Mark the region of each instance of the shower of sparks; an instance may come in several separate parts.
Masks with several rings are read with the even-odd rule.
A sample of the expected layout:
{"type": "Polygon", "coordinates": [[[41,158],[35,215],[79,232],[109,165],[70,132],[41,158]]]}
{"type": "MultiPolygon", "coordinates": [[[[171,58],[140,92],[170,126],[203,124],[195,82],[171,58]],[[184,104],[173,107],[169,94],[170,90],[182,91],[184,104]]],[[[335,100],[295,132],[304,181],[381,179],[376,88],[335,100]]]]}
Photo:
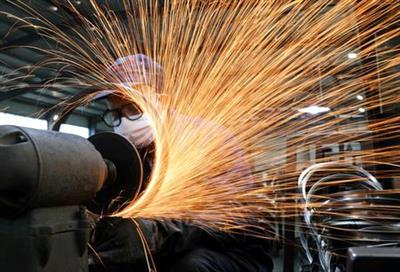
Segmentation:
{"type": "MultiPolygon", "coordinates": [[[[56,25],[24,1],[9,1],[29,15],[24,17],[7,14],[17,22],[7,35],[21,27],[35,29],[46,41],[58,44],[53,48],[28,47],[46,55],[46,59],[31,68],[31,74],[36,69],[54,69],[57,76],[42,88],[54,84],[95,90],[116,89],[123,98],[137,102],[151,118],[156,134],[156,155],[154,168],[147,190],[116,215],[127,217],[163,218],[191,220],[205,227],[235,231],[239,229],[266,238],[274,237],[268,227],[283,218],[294,224],[296,216],[303,211],[302,193],[298,193],[297,180],[302,170],[311,165],[328,160],[357,164],[370,171],[381,181],[399,179],[400,144],[399,140],[400,116],[380,117],[379,113],[400,104],[400,59],[398,42],[400,2],[376,0],[310,1],[211,1],[187,0],[147,1],[143,0],[121,1],[123,8],[119,13],[110,9],[112,1],[100,5],[97,1],[89,0],[86,8],[91,12],[83,12],[70,1],[63,1],[62,6],[80,25],[56,25]],[[123,79],[110,75],[108,69],[117,58],[138,53],[146,54],[164,67],[162,96],[149,87],[126,86],[132,67],[124,67],[126,75],[123,79]],[[327,144],[341,147],[327,158],[318,155],[325,152],[327,144]],[[387,147],[373,144],[382,140],[398,142],[387,147]],[[303,156],[313,149],[317,155],[303,156]],[[349,148],[351,142],[362,148],[349,148]]],[[[339,197],[340,191],[331,196],[325,192],[311,196],[307,205],[315,210],[314,217],[343,216],[376,217],[377,213],[399,221],[400,205],[357,202],[364,209],[331,211],[338,202],[327,203],[322,200],[339,197]]],[[[364,178],[331,179],[325,186],[337,188],[357,188],[364,178]]],[[[399,194],[399,189],[373,191],[381,196],[399,194]]],[[[324,169],[326,176],[336,169],[324,169]]],[[[319,227],[330,228],[320,221],[319,227]]],[[[149,86],[155,86],[160,82],[150,82],[149,86]]]]}

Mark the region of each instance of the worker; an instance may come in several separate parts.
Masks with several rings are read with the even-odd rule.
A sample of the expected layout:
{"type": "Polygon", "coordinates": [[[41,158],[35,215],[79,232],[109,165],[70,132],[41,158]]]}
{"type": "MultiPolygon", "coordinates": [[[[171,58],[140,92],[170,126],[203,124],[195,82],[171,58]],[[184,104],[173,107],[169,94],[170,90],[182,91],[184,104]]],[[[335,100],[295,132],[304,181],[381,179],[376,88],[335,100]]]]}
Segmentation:
{"type": "MultiPolygon", "coordinates": [[[[273,264],[263,240],[250,238],[244,235],[232,235],[216,231],[211,232],[193,224],[189,221],[145,219],[141,218],[127,219],[112,217],[106,217],[99,220],[92,236],[92,245],[96,253],[92,258],[93,262],[102,263],[105,267],[105,271],[148,271],[149,259],[154,259],[157,271],[172,271],[176,272],[187,271],[211,271],[247,271],[262,272],[272,271],[273,264]],[[141,236],[146,240],[144,244],[141,236]],[[145,244],[149,251],[145,251],[145,244]]],[[[108,108],[104,116],[111,115],[111,120],[109,117],[103,118],[107,125],[113,127],[114,131],[124,136],[142,151],[148,148],[153,149],[154,132],[149,119],[134,103],[128,103],[112,91],[105,91],[96,97],[106,97],[108,108]]],[[[150,84],[159,94],[162,90],[163,73],[160,65],[144,55],[131,55],[117,60],[109,70],[115,81],[132,86],[150,84]]],[[[240,165],[240,171],[246,171],[241,159],[239,154],[237,165],[240,165]]]]}

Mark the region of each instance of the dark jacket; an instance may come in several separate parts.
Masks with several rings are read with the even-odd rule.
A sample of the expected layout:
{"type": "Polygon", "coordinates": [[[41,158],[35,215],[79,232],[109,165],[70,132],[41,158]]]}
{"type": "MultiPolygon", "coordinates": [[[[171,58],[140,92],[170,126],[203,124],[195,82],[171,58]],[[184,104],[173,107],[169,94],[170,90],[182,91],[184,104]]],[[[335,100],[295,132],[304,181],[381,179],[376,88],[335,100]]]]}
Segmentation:
{"type": "MultiPolygon", "coordinates": [[[[92,238],[92,247],[96,250],[97,256],[92,254],[93,262],[99,264],[101,260],[107,268],[106,271],[124,271],[124,267],[131,270],[134,266],[135,271],[147,271],[148,264],[150,264],[153,259],[158,271],[168,271],[168,267],[180,258],[189,252],[198,248],[205,248],[210,249],[216,252],[221,252],[233,260],[250,262],[256,266],[260,266],[260,269],[254,271],[264,271],[261,267],[268,267],[272,269],[272,261],[268,254],[268,244],[265,240],[253,238],[243,235],[232,235],[220,232],[205,229],[187,222],[172,220],[135,219],[109,218],[104,218],[98,222],[92,238]]],[[[101,266],[97,265],[97,270],[92,266],[91,271],[101,271],[101,266]]]]}

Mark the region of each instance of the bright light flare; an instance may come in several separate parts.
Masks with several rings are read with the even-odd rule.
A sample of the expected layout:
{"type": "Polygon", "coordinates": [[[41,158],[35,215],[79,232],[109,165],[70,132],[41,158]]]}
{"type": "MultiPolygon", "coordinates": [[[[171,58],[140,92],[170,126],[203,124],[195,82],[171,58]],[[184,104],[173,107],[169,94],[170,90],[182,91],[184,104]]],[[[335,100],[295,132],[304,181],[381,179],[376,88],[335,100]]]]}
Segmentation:
{"type": "Polygon", "coordinates": [[[354,52],[351,52],[347,54],[348,59],[357,59],[358,55],[358,54],[354,52]]]}
{"type": "Polygon", "coordinates": [[[318,114],[328,112],[331,110],[329,107],[312,106],[304,108],[297,110],[301,113],[318,114]]]}

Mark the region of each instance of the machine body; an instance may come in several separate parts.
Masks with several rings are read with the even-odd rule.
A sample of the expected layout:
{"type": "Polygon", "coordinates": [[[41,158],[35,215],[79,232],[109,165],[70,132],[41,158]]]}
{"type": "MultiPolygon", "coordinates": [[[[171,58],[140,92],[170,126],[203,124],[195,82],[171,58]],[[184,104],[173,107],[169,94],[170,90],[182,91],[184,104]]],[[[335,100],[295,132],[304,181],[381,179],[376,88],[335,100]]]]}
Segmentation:
{"type": "Polygon", "coordinates": [[[86,208],[95,213],[104,215],[113,213],[136,196],[140,187],[142,175],[142,167],[139,155],[135,147],[123,137],[113,133],[106,133],[95,135],[87,140],[78,136],[52,131],[45,131],[14,126],[0,126],[0,240],[0,266],[3,271],[45,272],[50,271],[65,272],[76,271],[83,272],[88,271],[87,245],[92,223],[88,218],[86,208]]]}

